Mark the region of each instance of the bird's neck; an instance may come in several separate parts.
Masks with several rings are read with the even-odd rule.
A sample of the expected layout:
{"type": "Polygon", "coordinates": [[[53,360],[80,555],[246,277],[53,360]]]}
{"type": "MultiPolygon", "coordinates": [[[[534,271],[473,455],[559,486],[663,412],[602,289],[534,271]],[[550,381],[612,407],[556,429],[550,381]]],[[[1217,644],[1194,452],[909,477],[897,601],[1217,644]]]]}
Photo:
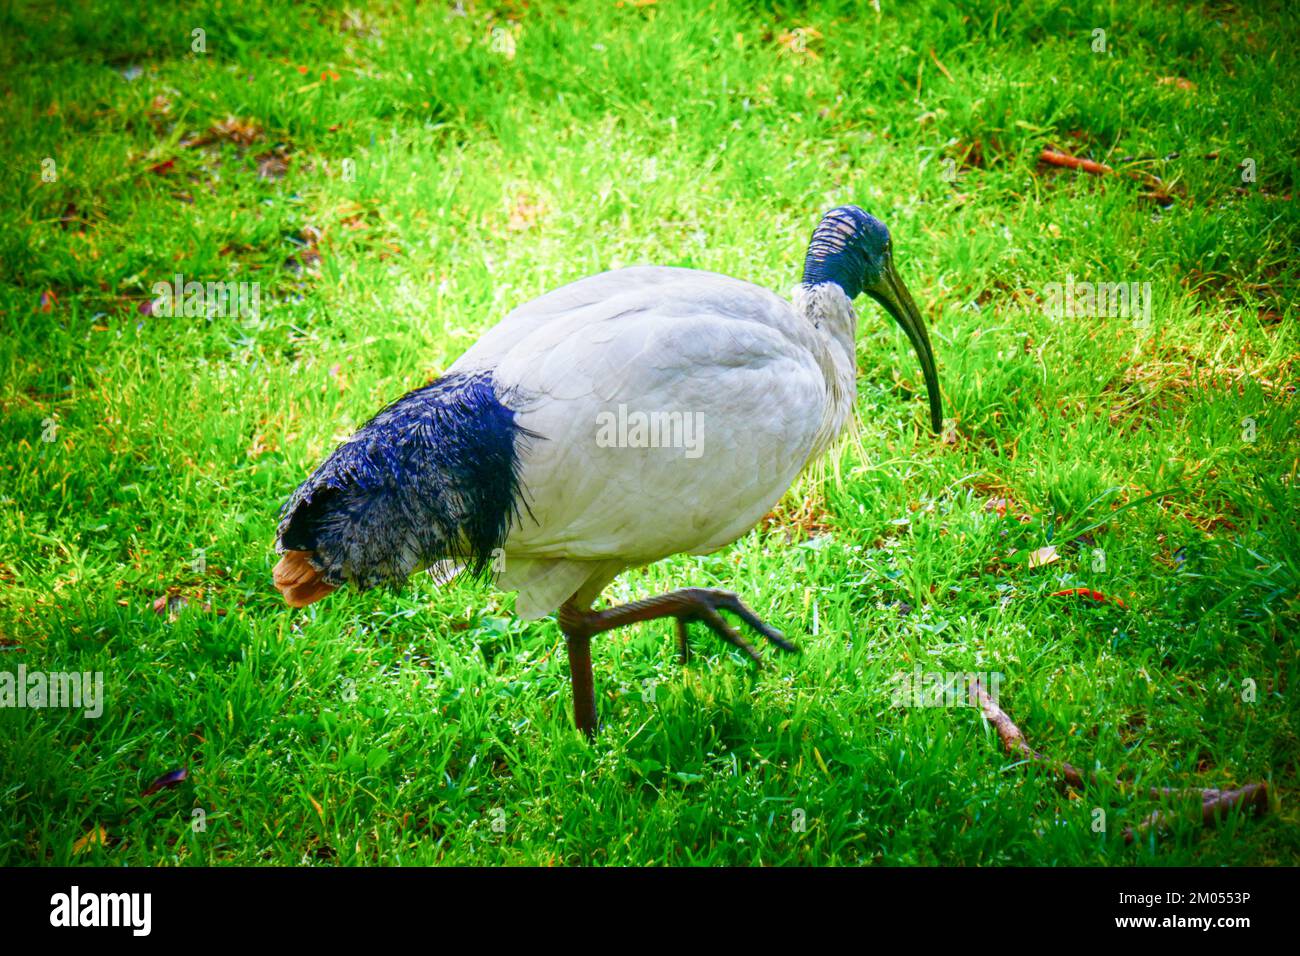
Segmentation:
{"type": "Polygon", "coordinates": [[[856,332],[857,318],[851,301],[840,286],[832,281],[814,284],[802,283],[793,292],[794,309],[812,326],[814,342],[813,352],[826,380],[829,399],[822,425],[817,434],[812,457],[819,457],[839,435],[851,416],[856,394],[856,332]]]}

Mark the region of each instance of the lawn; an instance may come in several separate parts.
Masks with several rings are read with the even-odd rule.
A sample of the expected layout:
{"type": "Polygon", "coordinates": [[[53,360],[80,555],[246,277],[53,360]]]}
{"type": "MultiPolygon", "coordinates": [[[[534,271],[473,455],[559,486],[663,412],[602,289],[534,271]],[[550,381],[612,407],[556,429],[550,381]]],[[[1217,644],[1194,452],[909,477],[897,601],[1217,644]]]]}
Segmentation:
{"type": "Polygon", "coordinates": [[[567,3],[160,5],[14,3],[0,10],[4,161],[0,176],[0,671],[102,673],[102,711],[0,706],[0,864],[715,864],[1208,865],[1300,862],[1295,803],[1300,623],[1300,448],[1296,427],[1300,19],[1289,4],[742,3],[737,0],[577,0],[567,3]],[[570,280],[617,266],[651,262],[724,272],[787,294],[818,216],[837,203],[858,203],[891,226],[900,270],[929,323],[950,423],[941,437],[929,432],[917,362],[900,330],[866,297],[859,301],[857,428],[752,533],[712,556],[675,558],[623,576],[605,594],[611,602],[693,584],[734,589],[804,649],[760,669],[702,632],[691,664],[677,661],[671,622],[617,630],[592,644],[603,730],[592,745],[573,729],[566,653],[554,620],[518,622],[511,593],[418,575],[402,593],[342,591],[303,611],[288,610],[270,584],[277,511],[300,480],[382,404],[434,378],[509,309],[570,280]],[[1005,754],[994,729],[972,706],[897,706],[898,674],[998,674],[1001,704],[1038,750],[1099,774],[1088,788],[1063,791],[1051,768],[1005,754]],[[1122,833],[1162,806],[1144,787],[1237,787],[1267,782],[1269,813],[1233,813],[1206,829],[1192,812],[1127,844],[1122,833]],[[167,315],[156,287],[183,281],[256,283],[261,308],[232,315],[167,315]],[[1053,311],[1052,287],[1086,281],[1149,288],[1149,313],[1053,311]],[[1101,175],[1040,161],[1046,148],[1111,167],[1101,175]],[[156,778],[184,768],[184,779],[142,796],[156,778]]]}

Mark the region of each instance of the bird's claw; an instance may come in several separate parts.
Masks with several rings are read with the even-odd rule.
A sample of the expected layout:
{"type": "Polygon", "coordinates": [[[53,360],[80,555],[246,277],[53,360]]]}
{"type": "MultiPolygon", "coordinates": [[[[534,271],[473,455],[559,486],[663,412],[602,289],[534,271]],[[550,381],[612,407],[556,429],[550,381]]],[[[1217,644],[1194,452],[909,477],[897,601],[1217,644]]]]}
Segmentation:
{"type": "Polygon", "coordinates": [[[693,605],[689,611],[676,616],[679,653],[683,663],[688,662],[691,656],[687,624],[691,621],[700,621],[726,642],[738,648],[761,667],[763,661],[759,651],[735,630],[718,612],[724,610],[731,612],[773,645],[786,652],[797,653],[800,649],[779,631],[768,625],[734,593],[709,589],[689,589],[687,593],[693,605]]]}

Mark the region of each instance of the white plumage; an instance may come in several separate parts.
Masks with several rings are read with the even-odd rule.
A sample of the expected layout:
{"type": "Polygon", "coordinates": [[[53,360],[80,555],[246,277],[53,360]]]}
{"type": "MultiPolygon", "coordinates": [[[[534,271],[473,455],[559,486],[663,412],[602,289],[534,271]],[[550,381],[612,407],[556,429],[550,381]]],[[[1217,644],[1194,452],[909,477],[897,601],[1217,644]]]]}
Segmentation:
{"type": "Polygon", "coordinates": [[[556,611],[568,644],[578,726],[591,735],[596,725],[589,638],[628,623],[674,616],[682,654],[688,655],[686,624],[695,620],[757,659],[757,652],[717,613],[726,610],[782,650],[796,648],[730,592],[691,588],[598,611],[591,605],[619,572],[677,553],[708,553],[738,539],[775,505],[804,467],[828,448],[846,425],[855,400],[855,314],[851,300],[864,290],[888,310],[907,334],[920,357],[936,431],[942,414],[932,350],[919,313],[894,268],[890,236],[883,224],[853,206],[827,212],[811,236],[801,283],[789,301],[743,280],[702,271],[655,267],[626,268],[582,279],[519,307],[486,333],[437,382],[404,396],[361,428],[300,486],[283,509],[275,583],[293,607],[311,603],[345,582],[361,588],[400,581],[420,567],[431,567],[442,581],[463,565],[518,593],[515,612],[531,619],[556,611]]]}
{"type": "Polygon", "coordinates": [[[549,614],[570,596],[589,603],[620,571],[682,552],[706,554],[741,537],[776,504],[810,458],[822,453],[847,421],[855,394],[853,367],[854,311],[840,287],[828,283],[814,293],[797,288],[793,305],[759,286],[718,274],[675,268],[642,267],[613,271],[577,281],[514,310],[453,365],[453,373],[490,369],[521,427],[547,440],[527,442],[521,454],[521,477],[529,508],[517,517],[506,540],[500,586],[519,592],[515,612],[526,619],[549,614]],[[699,456],[682,447],[601,447],[597,440],[602,413],[618,417],[620,405],[630,414],[695,416],[701,427],[699,456]],[[822,307],[820,328],[808,312],[813,300],[822,307]]]}

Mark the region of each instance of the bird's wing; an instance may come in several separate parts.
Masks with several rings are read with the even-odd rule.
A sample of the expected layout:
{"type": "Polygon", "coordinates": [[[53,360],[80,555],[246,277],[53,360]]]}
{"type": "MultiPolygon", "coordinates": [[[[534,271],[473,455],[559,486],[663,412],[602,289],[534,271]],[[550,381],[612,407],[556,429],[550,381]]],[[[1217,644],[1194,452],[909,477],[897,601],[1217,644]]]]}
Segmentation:
{"type": "Polygon", "coordinates": [[[827,385],[811,348],[812,331],[782,299],[763,289],[728,277],[680,269],[633,269],[599,275],[561,289],[513,313],[458,362],[454,370],[491,368],[500,399],[515,410],[517,423],[535,435],[521,449],[520,478],[527,504],[507,537],[505,557],[623,560],[631,566],[675,553],[711,551],[739,537],[776,503],[805,464],[826,413],[827,385]]]}
{"type": "Polygon", "coordinates": [[[798,318],[788,302],[765,288],[726,275],[677,267],[639,266],[613,270],[577,280],[518,306],[485,333],[457,360],[449,371],[493,370],[531,334],[561,319],[584,321],[613,317],[616,308],[639,312],[661,301],[679,309],[694,307],[763,324],[781,331],[786,337],[811,345],[811,331],[804,320],[798,318]]]}

